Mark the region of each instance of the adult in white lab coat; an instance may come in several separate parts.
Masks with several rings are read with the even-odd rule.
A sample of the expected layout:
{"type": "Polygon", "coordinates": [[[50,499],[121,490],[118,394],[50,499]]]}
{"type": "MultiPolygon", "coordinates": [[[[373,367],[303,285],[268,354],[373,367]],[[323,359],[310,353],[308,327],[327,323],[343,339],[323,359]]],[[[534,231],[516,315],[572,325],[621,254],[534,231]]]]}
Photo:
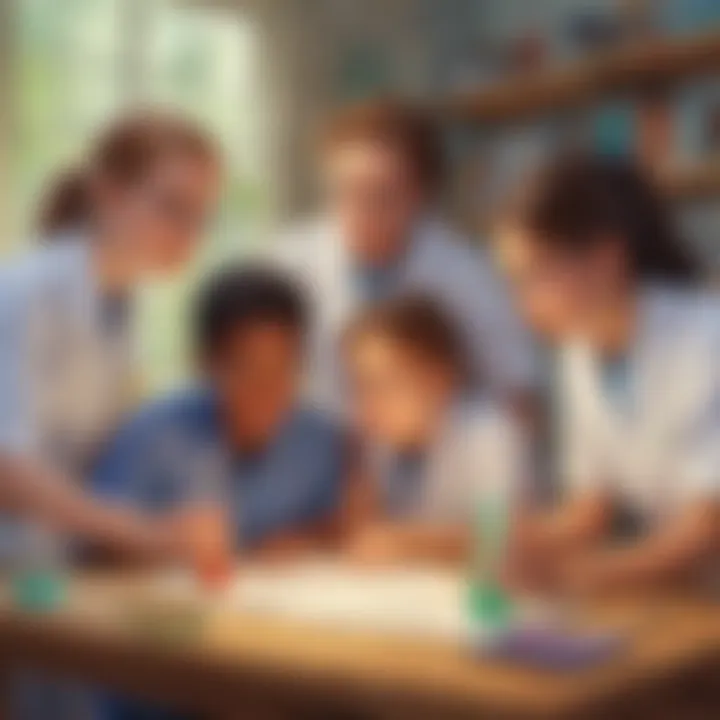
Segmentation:
{"type": "Polygon", "coordinates": [[[272,252],[287,267],[300,273],[313,293],[316,306],[313,389],[323,399],[338,400],[337,335],[361,306],[409,292],[426,293],[442,305],[459,321],[474,368],[486,387],[506,396],[530,389],[532,382],[532,348],[501,281],[480,249],[469,246],[433,211],[442,176],[442,153],[433,126],[416,110],[394,102],[376,102],[342,111],[328,127],[323,153],[326,202],[321,218],[290,230],[272,252]]]}
{"type": "Polygon", "coordinates": [[[588,590],[662,583],[705,571],[709,563],[718,566],[720,479],[720,303],[717,296],[697,290],[697,272],[674,233],[663,202],[643,175],[628,161],[576,154],[555,160],[530,181],[501,225],[497,246],[528,317],[537,330],[559,342],[561,480],[564,492],[562,505],[552,517],[532,518],[527,523],[527,565],[575,588],[588,590]],[[609,535],[612,511],[620,508],[641,536],[634,544],[609,549],[599,541],[609,535]]]}
{"type": "Polygon", "coordinates": [[[131,349],[132,293],[137,284],[152,275],[177,271],[188,262],[214,204],[219,180],[219,165],[214,147],[200,130],[178,118],[150,115],[124,118],[99,138],[83,165],[50,189],[41,220],[41,244],[0,268],[0,509],[8,513],[29,513],[96,540],[127,550],[166,550],[173,541],[171,529],[159,524],[148,526],[139,518],[95,503],[80,490],[80,481],[100,443],[107,438],[128,399],[133,360],[131,349]]]}

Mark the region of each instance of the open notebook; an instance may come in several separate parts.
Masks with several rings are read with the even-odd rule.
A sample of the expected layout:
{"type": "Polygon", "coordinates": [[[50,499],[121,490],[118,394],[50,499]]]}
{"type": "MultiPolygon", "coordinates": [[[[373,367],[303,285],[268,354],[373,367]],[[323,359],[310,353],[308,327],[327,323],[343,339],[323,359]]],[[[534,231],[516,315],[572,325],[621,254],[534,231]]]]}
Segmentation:
{"type": "Polygon", "coordinates": [[[279,569],[260,569],[244,574],[229,592],[230,601],[243,610],[277,615],[354,630],[417,636],[428,636],[457,640],[463,637],[465,627],[464,608],[464,585],[458,575],[430,568],[375,569],[351,567],[328,563],[315,562],[279,569]]]}
{"type": "MultiPolygon", "coordinates": [[[[458,573],[431,567],[377,568],[358,567],[325,560],[309,560],[281,566],[243,567],[229,587],[211,598],[211,602],[220,604],[223,608],[332,626],[337,629],[458,641],[467,636],[466,597],[466,580],[458,573]]],[[[160,595],[169,593],[173,599],[190,599],[195,596],[204,601],[209,598],[202,595],[190,576],[182,574],[156,576],[152,583],[160,595]]],[[[536,611],[522,602],[522,616],[534,615],[536,611]]]]}

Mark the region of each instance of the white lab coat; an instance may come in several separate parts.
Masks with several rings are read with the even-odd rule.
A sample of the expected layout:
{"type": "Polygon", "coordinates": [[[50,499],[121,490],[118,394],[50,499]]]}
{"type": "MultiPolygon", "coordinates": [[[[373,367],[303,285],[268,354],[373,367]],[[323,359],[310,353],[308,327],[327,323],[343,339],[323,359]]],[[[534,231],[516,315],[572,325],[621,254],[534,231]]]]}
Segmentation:
{"type": "Polygon", "coordinates": [[[434,441],[428,449],[418,474],[403,490],[403,495],[399,497],[392,485],[403,479],[396,476],[397,464],[393,453],[380,447],[372,449],[371,465],[378,488],[378,493],[388,515],[416,521],[450,523],[469,525],[475,522],[480,503],[489,501],[495,503],[502,502],[507,511],[522,501],[527,485],[529,468],[526,441],[516,420],[499,406],[489,403],[476,404],[463,402],[450,411],[434,441]]]}
{"type": "MultiPolygon", "coordinates": [[[[494,272],[481,250],[466,243],[437,218],[430,218],[420,223],[411,241],[399,275],[397,293],[422,293],[432,296],[455,317],[464,335],[476,369],[491,391],[505,391],[509,389],[526,389],[534,383],[533,347],[529,336],[514,310],[502,281],[494,272]]],[[[317,398],[333,401],[337,399],[339,372],[337,339],[347,323],[359,309],[360,302],[353,276],[352,260],[337,227],[326,218],[290,230],[272,250],[272,258],[301,278],[313,296],[315,319],[312,335],[312,388],[317,398]]]]}
{"type": "Polygon", "coordinates": [[[560,437],[563,477],[570,490],[601,490],[632,509],[651,526],[681,510],[694,500],[718,498],[720,487],[720,302],[716,296],[680,292],[658,287],[644,289],[640,300],[638,333],[629,357],[631,385],[629,407],[625,412],[604,395],[595,354],[582,342],[569,343],[560,353],[560,437]]]}
{"type": "Polygon", "coordinates": [[[129,332],[124,331],[110,339],[101,326],[99,293],[91,273],[89,245],[80,238],[62,238],[27,253],[0,268],[0,449],[22,453],[29,453],[72,471],[82,468],[115,424],[126,402],[130,385],[131,359],[129,332]]]}

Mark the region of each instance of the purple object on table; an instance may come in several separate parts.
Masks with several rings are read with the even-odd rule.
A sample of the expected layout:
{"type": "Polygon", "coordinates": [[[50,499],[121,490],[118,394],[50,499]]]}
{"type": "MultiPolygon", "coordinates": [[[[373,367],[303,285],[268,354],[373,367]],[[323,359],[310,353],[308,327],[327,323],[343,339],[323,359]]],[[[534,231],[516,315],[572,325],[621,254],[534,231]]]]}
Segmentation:
{"type": "Polygon", "coordinates": [[[482,656],[541,669],[560,671],[581,670],[606,662],[617,654],[624,645],[624,637],[611,633],[579,634],[570,634],[556,628],[519,628],[510,631],[491,645],[480,649],[482,656]]]}

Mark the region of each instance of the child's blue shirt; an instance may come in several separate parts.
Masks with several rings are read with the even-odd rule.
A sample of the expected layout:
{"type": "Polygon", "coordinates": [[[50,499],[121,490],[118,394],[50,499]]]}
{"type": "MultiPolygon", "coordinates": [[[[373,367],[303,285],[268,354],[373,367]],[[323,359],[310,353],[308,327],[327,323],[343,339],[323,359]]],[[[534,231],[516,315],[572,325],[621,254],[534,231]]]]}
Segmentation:
{"type": "MultiPolygon", "coordinates": [[[[100,497],[124,502],[158,513],[173,510],[194,499],[221,493],[231,513],[238,548],[256,545],[275,534],[297,530],[330,517],[339,506],[344,467],[344,444],[341,430],[318,412],[302,408],[293,411],[264,450],[251,456],[235,453],[225,447],[218,403],[210,390],[199,388],[178,393],[145,406],[119,431],[100,458],[93,476],[93,488],[100,497]]],[[[99,699],[99,715],[108,720],[127,720],[131,718],[177,718],[182,716],[158,708],[118,697],[99,699]]]]}
{"type": "Polygon", "coordinates": [[[319,413],[309,409],[297,408],[286,419],[266,448],[250,456],[225,447],[218,403],[212,392],[205,388],[181,392],[146,406],[119,431],[99,460],[93,476],[93,488],[100,497],[127,502],[153,512],[169,511],[193,500],[222,494],[222,501],[230,510],[239,547],[252,546],[275,534],[299,529],[329,517],[339,506],[344,467],[344,444],[341,430],[319,413]]]}

